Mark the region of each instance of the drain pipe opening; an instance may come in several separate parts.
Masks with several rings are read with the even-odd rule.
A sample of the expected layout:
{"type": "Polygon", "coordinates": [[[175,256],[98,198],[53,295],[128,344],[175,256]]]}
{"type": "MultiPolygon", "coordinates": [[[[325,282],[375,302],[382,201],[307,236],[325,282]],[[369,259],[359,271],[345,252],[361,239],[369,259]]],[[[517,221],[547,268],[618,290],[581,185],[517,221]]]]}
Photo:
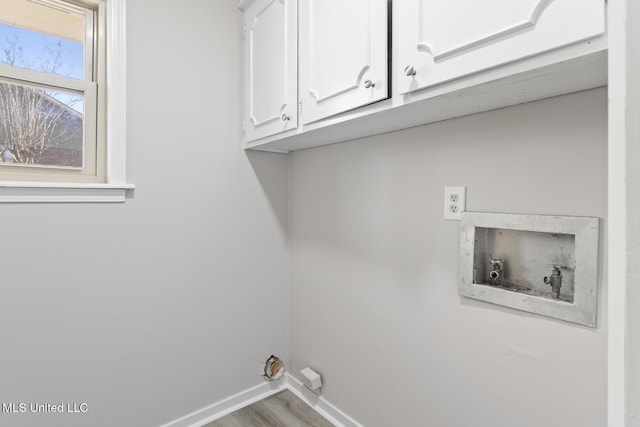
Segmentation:
{"type": "Polygon", "coordinates": [[[279,379],[284,373],[285,366],[283,361],[276,356],[271,355],[265,363],[264,368],[264,372],[263,376],[266,380],[271,381],[279,379]]]}

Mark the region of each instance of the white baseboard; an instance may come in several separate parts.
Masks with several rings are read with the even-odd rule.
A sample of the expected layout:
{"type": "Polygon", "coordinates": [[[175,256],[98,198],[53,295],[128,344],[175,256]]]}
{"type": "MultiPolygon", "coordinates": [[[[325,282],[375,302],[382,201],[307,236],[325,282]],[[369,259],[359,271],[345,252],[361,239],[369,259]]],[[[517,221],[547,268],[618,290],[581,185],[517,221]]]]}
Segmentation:
{"type": "Polygon", "coordinates": [[[322,397],[318,396],[313,392],[305,387],[303,383],[292,376],[289,373],[285,373],[286,388],[308,405],[315,411],[337,427],[363,427],[362,425],[322,397]]]}
{"type": "Polygon", "coordinates": [[[279,392],[286,388],[286,382],[283,378],[279,380],[270,382],[264,382],[256,386],[213,404],[198,410],[192,413],[163,425],[160,427],[200,427],[222,417],[242,408],[279,392]]]}
{"type": "Polygon", "coordinates": [[[298,380],[286,372],[284,377],[277,381],[265,382],[228,398],[201,409],[164,425],[160,427],[200,427],[251,404],[275,394],[285,389],[289,390],[315,411],[337,427],[363,427],[362,425],[323,398],[317,395],[308,389],[298,380]]]}

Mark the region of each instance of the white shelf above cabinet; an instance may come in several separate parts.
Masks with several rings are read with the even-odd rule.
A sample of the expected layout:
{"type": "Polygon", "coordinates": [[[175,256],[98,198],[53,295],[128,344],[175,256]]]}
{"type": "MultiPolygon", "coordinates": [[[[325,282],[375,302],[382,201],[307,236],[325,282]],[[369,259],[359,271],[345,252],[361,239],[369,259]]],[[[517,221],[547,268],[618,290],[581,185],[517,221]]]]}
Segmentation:
{"type": "Polygon", "coordinates": [[[501,66],[405,95],[401,95],[308,125],[301,125],[295,130],[282,133],[276,136],[247,143],[245,149],[283,153],[353,140],[500,108],[590,89],[607,85],[607,38],[603,36],[592,40],[582,42],[572,46],[501,66]]]}

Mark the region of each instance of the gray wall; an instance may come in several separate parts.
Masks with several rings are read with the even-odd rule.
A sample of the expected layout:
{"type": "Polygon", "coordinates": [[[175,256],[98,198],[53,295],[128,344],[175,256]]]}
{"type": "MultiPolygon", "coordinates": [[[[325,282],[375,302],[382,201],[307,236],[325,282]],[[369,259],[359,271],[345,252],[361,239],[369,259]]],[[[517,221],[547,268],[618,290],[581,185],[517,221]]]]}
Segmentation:
{"type": "Polygon", "coordinates": [[[257,368],[271,353],[285,354],[287,350],[287,160],[285,156],[255,153],[247,155],[240,149],[242,52],[241,17],[235,1],[187,0],[134,0],[128,2],[128,175],[137,188],[134,198],[121,205],[0,205],[2,225],[0,320],[4,330],[0,355],[0,402],[88,402],[88,415],[0,415],[0,425],[86,427],[157,426],[260,383],[257,368]]]}
{"type": "MultiPolygon", "coordinates": [[[[606,422],[606,291],[604,267],[600,264],[599,328],[591,329],[459,297],[457,293],[459,223],[442,220],[444,185],[467,185],[467,210],[474,211],[592,216],[606,218],[606,90],[599,89],[351,142],[293,153],[290,160],[290,309],[292,373],[310,364],[325,376],[324,397],[368,427],[408,426],[467,427],[602,427],[606,422]]],[[[606,233],[606,221],[601,234],[601,261],[606,233]]]]}

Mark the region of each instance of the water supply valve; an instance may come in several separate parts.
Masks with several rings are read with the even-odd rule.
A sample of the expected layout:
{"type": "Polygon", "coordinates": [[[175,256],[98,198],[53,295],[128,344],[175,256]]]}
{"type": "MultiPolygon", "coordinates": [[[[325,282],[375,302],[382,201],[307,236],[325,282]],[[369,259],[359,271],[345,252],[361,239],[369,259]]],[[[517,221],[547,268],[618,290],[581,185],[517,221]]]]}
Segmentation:
{"type": "Polygon", "coordinates": [[[545,284],[549,284],[552,289],[552,293],[554,298],[559,299],[560,297],[560,291],[562,284],[562,279],[563,279],[561,271],[562,268],[566,268],[565,266],[557,265],[552,265],[553,270],[550,276],[545,276],[543,280],[545,284]]]}
{"type": "Polygon", "coordinates": [[[488,280],[490,284],[497,285],[501,285],[504,278],[504,259],[490,259],[489,262],[492,266],[489,274],[488,280]]]}

